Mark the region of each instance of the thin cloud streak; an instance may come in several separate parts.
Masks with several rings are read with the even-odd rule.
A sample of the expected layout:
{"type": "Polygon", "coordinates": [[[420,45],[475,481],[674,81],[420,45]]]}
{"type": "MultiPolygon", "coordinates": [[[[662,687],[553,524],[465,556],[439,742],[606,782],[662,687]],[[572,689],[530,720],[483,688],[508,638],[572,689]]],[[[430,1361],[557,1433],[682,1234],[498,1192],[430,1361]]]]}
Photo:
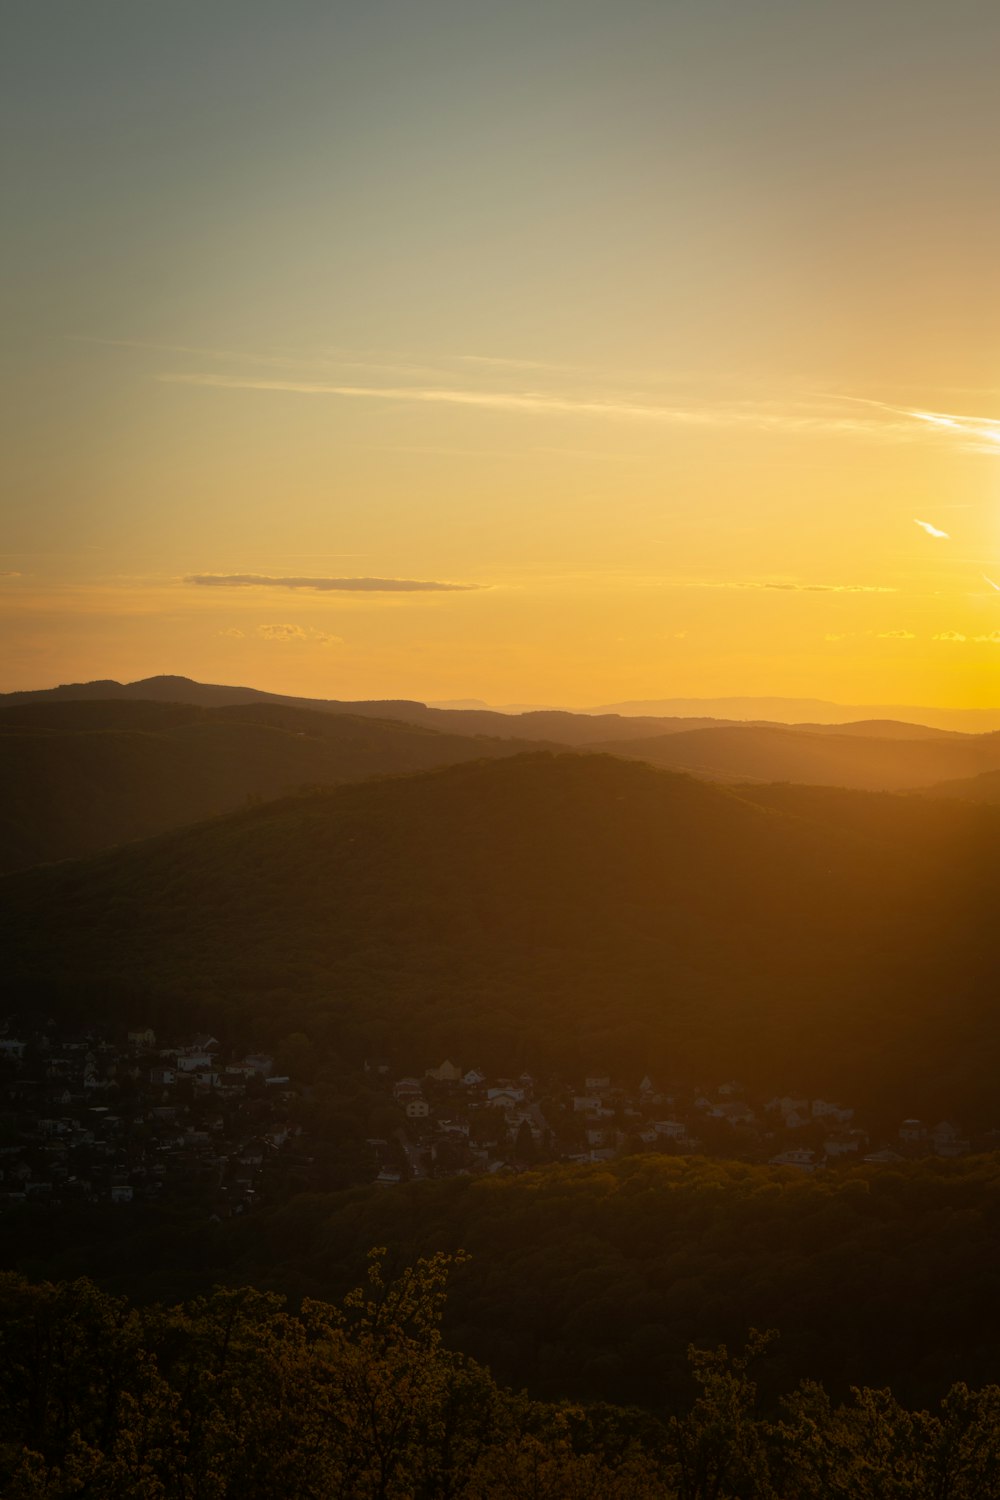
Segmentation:
{"type": "Polygon", "coordinates": [[[527,415],[568,415],[660,424],[704,427],[739,426],[765,431],[913,437],[912,423],[863,420],[793,406],[777,407],[772,403],[738,403],[731,406],[664,406],[623,398],[592,400],[535,392],[474,391],[440,387],[396,386],[366,386],[264,377],[247,377],[208,373],[162,373],[157,377],[161,382],[230,390],[248,390],[432,405],[441,404],[527,415]]]}
{"type": "Polygon", "coordinates": [[[898,588],[889,586],[852,584],[811,584],[799,582],[748,581],[703,581],[689,582],[683,586],[698,588],[728,590],[770,590],[786,592],[835,593],[873,593],[877,594],[898,593],[898,588]]]}
{"type": "MultiPolygon", "coordinates": [[[[354,369],[425,382],[447,381],[461,372],[522,371],[581,377],[600,373],[595,367],[472,353],[440,354],[420,361],[402,353],[334,349],[311,355],[301,351],[257,352],[76,335],[71,342],[199,356],[208,360],[269,367],[275,374],[230,375],[222,372],[162,372],[155,377],[166,383],[426,404],[447,404],[523,414],[582,415],[608,419],[697,426],[741,426],[756,430],[865,436],[914,441],[921,431],[960,439],[967,452],[994,454],[1000,450],[1000,420],[913,407],[836,392],[817,392],[811,398],[792,397],[783,402],[745,400],[723,405],[706,403],[664,406],[626,393],[598,399],[553,392],[453,388],[450,384],[360,385],[315,377],[354,369]],[[864,419],[844,415],[845,407],[864,407],[881,416],[864,419]]],[[[640,383],[655,388],[660,382],[644,371],[640,383]]],[[[613,376],[620,382],[627,378],[620,370],[613,376]]]]}
{"type": "Polygon", "coordinates": [[[351,578],[279,577],[255,574],[194,574],[184,576],[184,583],[205,587],[246,588],[264,587],[325,592],[463,592],[479,590],[483,585],[430,581],[365,577],[351,578]]]}

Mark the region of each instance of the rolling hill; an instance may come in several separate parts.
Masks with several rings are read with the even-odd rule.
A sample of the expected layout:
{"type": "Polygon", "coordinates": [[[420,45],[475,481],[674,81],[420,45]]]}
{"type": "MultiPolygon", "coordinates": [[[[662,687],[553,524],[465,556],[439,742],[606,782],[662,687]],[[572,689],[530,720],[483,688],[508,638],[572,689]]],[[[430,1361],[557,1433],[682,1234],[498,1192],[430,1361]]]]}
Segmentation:
{"type": "Polygon", "coordinates": [[[5,877],[1,957],[17,1009],[72,1012],[82,1020],[141,1019],[161,1027],[192,1022],[255,1042],[303,1029],[320,1046],[358,1060],[375,1047],[418,1067],[454,1052],[501,1069],[600,1066],[691,1079],[733,1076],[773,1090],[814,1090],[911,1111],[991,1112],[1000,1050],[994,998],[1000,939],[992,914],[1000,863],[1000,813],[959,803],[793,788],[746,794],[601,755],[531,755],[360,784],[266,805],[85,861],[5,877]]]}
{"type": "Polygon", "coordinates": [[[952,798],[985,803],[1000,803],[1000,770],[988,770],[973,776],[940,782],[925,789],[928,796],[952,798]]]}
{"type": "Polygon", "coordinates": [[[408,724],[257,703],[210,708],[161,701],[34,700],[0,711],[0,871],[83,855],[234,810],[254,799],[270,799],[311,784],[331,785],[372,776],[415,771],[468,759],[511,754],[525,747],[508,740],[474,739],[408,724]]]}

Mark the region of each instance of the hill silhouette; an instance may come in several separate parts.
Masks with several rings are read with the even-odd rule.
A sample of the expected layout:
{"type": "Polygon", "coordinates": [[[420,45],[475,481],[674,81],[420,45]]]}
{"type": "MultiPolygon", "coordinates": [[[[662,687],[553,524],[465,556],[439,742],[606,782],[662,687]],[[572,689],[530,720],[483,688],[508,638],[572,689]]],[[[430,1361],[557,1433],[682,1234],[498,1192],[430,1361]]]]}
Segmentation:
{"type": "Polygon", "coordinates": [[[0,871],[87,854],[239,808],[250,799],[270,799],[311,784],[337,784],[370,776],[419,770],[467,759],[510,754],[524,747],[510,742],[451,735],[411,724],[313,712],[277,704],[255,703],[211,708],[164,702],[50,699],[8,707],[0,715],[0,871]]]}
{"type": "Polygon", "coordinates": [[[320,1046],[358,1060],[375,1047],[414,1067],[457,1053],[499,1069],[591,1066],[688,1078],[736,1076],[769,1089],[827,1091],[910,1111],[990,1111],[1000,1048],[991,1006],[1000,939],[991,915],[1000,862],[1000,814],[959,803],[788,788],[746,794],[605,756],[531,755],[360,784],[273,803],[82,862],[9,876],[1,883],[3,966],[21,1006],[31,1010],[176,1025],[195,1021],[251,1042],[303,1029],[320,1046]]]}
{"type": "Polygon", "coordinates": [[[592,747],[612,754],[642,759],[652,764],[716,780],[734,782],[793,782],[871,790],[914,790],[942,780],[1000,769],[1000,733],[977,735],[945,735],[916,730],[911,739],[897,733],[863,734],[861,725],[817,733],[813,728],[760,725],[699,728],[638,741],[614,740],[592,747]]]}
{"type": "Polygon", "coordinates": [[[928,796],[952,798],[985,803],[1000,803],[1000,770],[988,770],[974,776],[940,782],[925,789],[928,796]]]}
{"type": "Polygon", "coordinates": [[[324,713],[388,719],[457,734],[586,745],[611,737],[636,738],[694,727],[707,727],[717,722],[712,718],[635,718],[613,713],[598,715],[554,709],[527,710],[516,714],[485,708],[440,708],[412,700],[325,700],[280,695],[248,687],[204,684],[179,676],[160,676],[126,684],[109,679],[28,692],[0,694],[0,709],[93,700],[161,702],[206,707],[266,705],[324,713]]]}

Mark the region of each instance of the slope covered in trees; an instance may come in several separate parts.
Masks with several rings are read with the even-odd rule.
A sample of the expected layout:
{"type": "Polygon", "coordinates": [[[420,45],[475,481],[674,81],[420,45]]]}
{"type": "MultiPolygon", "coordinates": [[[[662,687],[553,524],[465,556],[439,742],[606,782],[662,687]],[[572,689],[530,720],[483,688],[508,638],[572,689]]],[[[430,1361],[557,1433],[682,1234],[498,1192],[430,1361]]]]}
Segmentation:
{"type": "Polygon", "coordinates": [[[602,1400],[660,1411],[685,1399],[687,1344],[739,1343],[749,1325],[781,1328],[766,1383],[771,1396],[807,1377],[820,1379],[838,1400],[855,1384],[890,1385],[906,1403],[929,1404],[956,1379],[984,1383],[1000,1378],[1000,1273],[994,1248],[1000,1227],[1000,1157],[852,1165],[810,1175],[788,1168],[646,1154],[599,1165],[559,1164],[512,1175],[356,1187],[333,1194],[298,1194],[286,1203],[220,1222],[143,1205],[64,1216],[58,1237],[43,1206],[0,1219],[0,1261],[37,1279],[94,1276],[106,1289],[147,1302],[203,1295],[217,1282],[334,1301],[349,1290],[370,1243],[389,1245],[391,1270],[442,1248],[469,1250],[473,1266],[456,1277],[445,1322],[448,1343],[538,1399],[602,1400]]]}
{"type": "Polygon", "coordinates": [[[0,871],[84,855],[239,808],[252,799],[270,799],[311,784],[337,784],[382,774],[408,772],[525,749],[508,741],[470,738],[399,722],[320,713],[263,702],[210,708],[154,701],[54,699],[9,706],[0,713],[0,871]]]}
{"type": "Polygon", "coordinates": [[[368,1278],[338,1305],[306,1300],[296,1312],[251,1289],[217,1291],[188,1305],[137,1310],[88,1284],[30,1286],[12,1277],[0,1278],[0,1333],[4,1349],[0,1427],[0,1481],[11,1500],[62,1500],[81,1495],[120,1500],[329,1500],[655,1500],[941,1500],[995,1500],[1000,1493],[1000,1387],[953,1386],[936,1412],[910,1412],[887,1390],[856,1389],[850,1401],[836,1407],[821,1387],[806,1381],[777,1401],[763,1402],[756,1378],[774,1335],[752,1331],[743,1350],[691,1349],[688,1399],[669,1413],[539,1403],[498,1386],[488,1369],[447,1350],[438,1329],[451,1257],[435,1255],[387,1281],[378,1251],[369,1256],[368,1278]]]}
{"type": "Polygon", "coordinates": [[[991,770],[973,776],[941,782],[926,789],[928,795],[995,804],[1000,802],[1000,770],[991,770]]]}
{"type": "Polygon", "coordinates": [[[324,1046],[358,1059],[376,1047],[420,1068],[450,1053],[481,1059],[499,1070],[590,1065],[685,1078],[738,1076],[765,1089],[828,1092],[912,1111],[958,1112],[967,1120],[991,1108],[1000,1044],[990,1012],[1000,937],[991,915],[1000,864],[997,812],[958,804],[813,791],[780,808],[704,783],[605,757],[541,755],[467,765],[275,803],[83,863],[24,873],[3,882],[3,958],[19,1008],[72,1010],[82,1019],[141,1019],[168,1025],[191,1021],[251,1042],[300,1028],[324,1046]]]}

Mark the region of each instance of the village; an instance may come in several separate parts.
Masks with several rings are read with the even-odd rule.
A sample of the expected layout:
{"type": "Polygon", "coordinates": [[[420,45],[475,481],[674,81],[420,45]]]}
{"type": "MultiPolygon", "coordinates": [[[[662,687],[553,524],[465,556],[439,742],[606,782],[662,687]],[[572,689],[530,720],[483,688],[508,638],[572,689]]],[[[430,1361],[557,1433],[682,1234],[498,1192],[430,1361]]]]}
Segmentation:
{"type": "Polygon", "coordinates": [[[644,1152],[745,1159],[808,1172],[859,1161],[886,1166],[915,1156],[953,1157],[998,1146],[993,1136],[970,1140],[954,1122],[904,1119],[886,1139],[868,1133],[849,1105],[813,1097],[753,1098],[735,1081],[704,1088],[659,1088],[648,1075],[630,1087],[599,1073],[575,1080],[493,1077],[447,1059],[418,1076],[396,1076],[390,1061],[370,1058],[340,1098],[331,1086],[305,1082],[280,1054],[229,1055],[215,1036],[203,1034],[165,1042],[144,1025],[115,1038],[95,1028],[76,1033],[50,1025],[41,1031],[0,1022],[0,1206],[122,1205],[183,1200],[222,1220],[302,1191],[327,1191],[366,1182],[394,1185],[423,1178],[520,1172],[550,1161],[597,1163],[644,1152]]]}

